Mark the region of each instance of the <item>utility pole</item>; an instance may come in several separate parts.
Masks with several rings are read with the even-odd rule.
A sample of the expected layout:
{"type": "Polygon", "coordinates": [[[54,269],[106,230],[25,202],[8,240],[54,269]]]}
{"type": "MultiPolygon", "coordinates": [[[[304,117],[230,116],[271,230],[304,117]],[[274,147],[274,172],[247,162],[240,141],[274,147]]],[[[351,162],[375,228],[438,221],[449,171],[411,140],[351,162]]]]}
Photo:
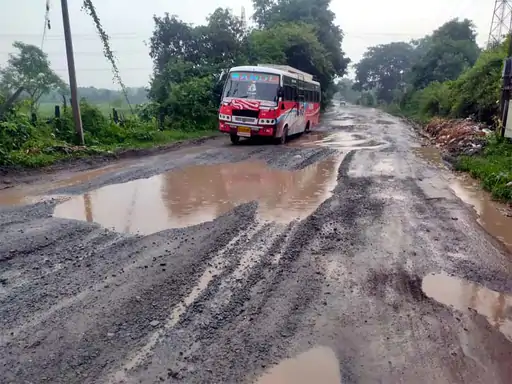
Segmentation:
{"type": "Polygon", "coordinates": [[[71,96],[71,100],[72,110],[76,132],[81,145],[85,145],[84,138],[78,96],[76,75],[71,30],[69,17],[68,4],[67,0],[61,0],[61,4],[65,39],[68,67],[71,96]]]}

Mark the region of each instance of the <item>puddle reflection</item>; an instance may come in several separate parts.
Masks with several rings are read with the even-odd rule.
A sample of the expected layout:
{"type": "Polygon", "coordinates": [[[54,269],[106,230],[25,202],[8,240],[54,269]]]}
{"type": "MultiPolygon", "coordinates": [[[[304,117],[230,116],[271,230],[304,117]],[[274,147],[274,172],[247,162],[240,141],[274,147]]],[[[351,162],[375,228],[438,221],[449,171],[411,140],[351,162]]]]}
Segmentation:
{"type": "Polygon", "coordinates": [[[423,292],[429,297],[444,305],[451,306],[460,311],[465,311],[469,308],[474,310],[486,318],[490,325],[498,330],[508,339],[512,342],[512,295],[494,291],[478,284],[444,274],[430,274],[423,279],[422,286],[423,292]]]}
{"type": "Polygon", "coordinates": [[[336,184],[337,170],[342,158],[336,157],[319,162],[298,171],[291,171],[271,169],[263,162],[246,162],[226,164],[193,166],[159,175],[146,179],[141,179],[121,184],[109,185],[80,196],[75,196],[56,206],[53,216],[95,222],[120,232],[149,234],[165,229],[189,226],[212,220],[240,204],[252,201],[259,202],[258,216],[263,220],[286,222],[308,216],[324,201],[331,196],[331,191],[336,184]]]}
{"type": "Polygon", "coordinates": [[[45,184],[40,184],[33,186],[19,186],[0,191],[0,206],[10,206],[17,205],[32,204],[61,197],[56,195],[46,196],[41,196],[52,190],[65,187],[70,187],[79,184],[85,183],[105,174],[121,169],[127,169],[129,166],[123,163],[109,165],[101,168],[79,172],[71,175],[65,179],[45,184]]]}
{"type": "Polygon", "coordinates": [[[477,222],[490,234],[499,240],[512,252],[512,218],[504,214],[508,209],[505,205],[491,200],[490,194],[482,190],[476,181],[468,177],[459,177],[450,184],[450,187],[457,197],[474,208],[478,216],[477,222]]]}

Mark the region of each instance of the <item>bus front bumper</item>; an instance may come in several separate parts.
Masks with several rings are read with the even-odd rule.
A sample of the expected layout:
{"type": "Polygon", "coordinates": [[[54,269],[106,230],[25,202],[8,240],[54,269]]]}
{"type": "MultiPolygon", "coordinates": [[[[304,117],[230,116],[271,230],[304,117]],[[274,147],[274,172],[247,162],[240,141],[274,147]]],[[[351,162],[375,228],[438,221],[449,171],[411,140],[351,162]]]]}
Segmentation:
{"type": "Polygon", "coordinates": [[[243,126],[231,124],[223,122],[219,122],[219,130],[222,132],[233,135],[237,135],[241,137],[252,137],[256,136],[271,137],[275,134],[276,126],[243,126]]]}

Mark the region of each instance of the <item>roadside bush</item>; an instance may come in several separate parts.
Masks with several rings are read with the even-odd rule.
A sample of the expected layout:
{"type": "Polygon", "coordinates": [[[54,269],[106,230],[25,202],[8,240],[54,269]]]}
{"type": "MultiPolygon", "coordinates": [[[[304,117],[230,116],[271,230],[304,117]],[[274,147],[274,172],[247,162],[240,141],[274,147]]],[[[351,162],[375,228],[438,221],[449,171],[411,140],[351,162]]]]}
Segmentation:
{"type": "Polygon", "coordinates": [[[168,118],[171,125],[170,129],[179,129],[187,131],[194,130],[204,130],[214,126],[217,118],[218,106],[214,104],[213,85],[213,79],[209,76],[198,78],[192,78],[181,83],[172,85],[170,94],[165,103],[168,118]]]}
{"type": "Polygon", "coordinates": [[[454,97],[452,88],[453,86],[452,81],[447,81],[442,83],[438,82],[434,82],[421,91],[418,91],[418,102],[419,114],[426,117],[443,116],[449,116],[451,113],[453,105],[453,97],[454,97]]]}
{"type": "Polygon", "coordinates": [[[506,48],[502,45],[493,49],[485,51],[481,54],[475,65],[462,74],[453,84],[453,94],[454,98],[452,114],[457,117],[475,116],[477,120],[493,125],[494,119],[498,112],[499,106],[503,60],[506,56],[506,48]]]}
{"type": "Polygon", "coordinates": [[[20,115],[14,119],[10,119],[7,121],[0,121],[0,144],[3,150],[8,151],[19,150],[34,134],[34,128],[26,115],[20,115]]]}

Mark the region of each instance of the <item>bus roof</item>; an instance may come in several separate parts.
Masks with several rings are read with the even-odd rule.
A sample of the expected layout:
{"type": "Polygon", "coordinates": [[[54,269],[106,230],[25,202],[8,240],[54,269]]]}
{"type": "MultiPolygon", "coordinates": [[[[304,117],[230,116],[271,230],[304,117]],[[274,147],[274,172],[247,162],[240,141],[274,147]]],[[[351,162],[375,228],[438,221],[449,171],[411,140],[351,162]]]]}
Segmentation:
{"type": "Polygon", "coordinates": [[[299,70],[293,68],[289,66],[279,65],[263,64],[259,64],[256,66],[239,66],[231,68],[229,72],[241,71],[242,72],[254,72],[256,73],[260,72],[273,74],[280,75],[284,75],[313,84],[320,85],[320,83],[313,80],[313,76],[299,70]]]}

